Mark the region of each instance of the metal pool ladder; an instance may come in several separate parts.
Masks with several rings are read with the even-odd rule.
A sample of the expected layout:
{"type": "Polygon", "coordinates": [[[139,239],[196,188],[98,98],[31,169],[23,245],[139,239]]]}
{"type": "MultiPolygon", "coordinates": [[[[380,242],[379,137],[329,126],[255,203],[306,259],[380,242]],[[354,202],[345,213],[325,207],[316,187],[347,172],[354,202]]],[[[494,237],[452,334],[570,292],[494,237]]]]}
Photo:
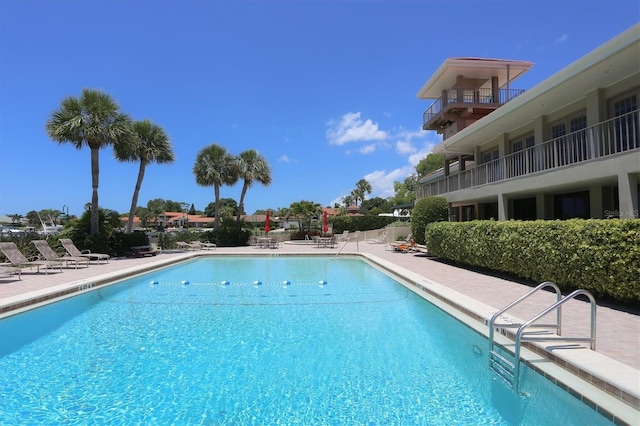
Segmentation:
{"type": "Polygon", "coordinates": [[[489,341],[490,345],[489,358],[489,366],[495,373],[508,383],[517,391],[519,387],[520,359],[520,353],[522,342],[529,341],[545,341],[560,340],[566,342],[589,342],[592,350],[596,349],[596,305],[594,297],[588,291],[581,289],[575,291],[563,298],[559,288],[554,282],[544,282],[539,285],[521,297],[515,300],[495,313],[489,323],[489,341]],[[562,305],[580,295],[585,295],[591,303],[590,337],[561,337],[562,313],[562,305]],[[509,309],[525,300],[538,291],[548,287],[553,288],[556,294],[556,302],[525,322],[521,323],[510,322],[496,323],[497,319],[509,309]],[[499,353],[497,349],[494,337],[495,330],[506,336],[508,328],[518,328],[513,337],[515,341],[513,353],[505,348],[499,353]],[[540,318],[556,310],[556,322],[549,324],[536,323],[540,318]],[[537,328],[541,330],[525,332],[526,328],[537,328]],[[550,329],[556,331],[554,335],[550,329]]]}

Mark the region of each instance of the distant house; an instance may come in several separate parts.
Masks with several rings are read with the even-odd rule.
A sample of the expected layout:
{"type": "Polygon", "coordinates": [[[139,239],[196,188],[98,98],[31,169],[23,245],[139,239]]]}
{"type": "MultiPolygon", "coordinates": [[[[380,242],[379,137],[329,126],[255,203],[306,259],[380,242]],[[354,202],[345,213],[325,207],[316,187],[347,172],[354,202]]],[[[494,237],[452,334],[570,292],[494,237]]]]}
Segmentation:
{"type": "Polygon", "coordinates": [[[418,98],[434,101],[423,114],[423,130],[436,130],[444,139],[432,152],[444,155],[443,168],[421,179],[416,190],[416,197],[444,196],[450,205],[450,220],[463,221],[477,219],[518,220],[583,218],[639,218],[640,178],[640,111],[638,105],[640,94],[640,23],[631,28],[558,72],[526,92],[512,87],[513,81],[532,66],[531,62],[480,58],[450,58],[443,63],[417,94],[418,98]]]}
{"type": "MultiPolygon", "coordinates": [[[[216,219],[200,215],[191,215],[180,212],[164,212],[155,220],[151,220],[148,225],[153,227],[172,228],[182,228],[186,227],[197,228],[203,228],[212,227],[216,219]]],[[[134,227],[141,227],[141,220],[136,216],[134,216],[134,227]]],[[[123,216],[121,220],[123,224],[126,224],[128,220],[128,216],[123,216]]]]}

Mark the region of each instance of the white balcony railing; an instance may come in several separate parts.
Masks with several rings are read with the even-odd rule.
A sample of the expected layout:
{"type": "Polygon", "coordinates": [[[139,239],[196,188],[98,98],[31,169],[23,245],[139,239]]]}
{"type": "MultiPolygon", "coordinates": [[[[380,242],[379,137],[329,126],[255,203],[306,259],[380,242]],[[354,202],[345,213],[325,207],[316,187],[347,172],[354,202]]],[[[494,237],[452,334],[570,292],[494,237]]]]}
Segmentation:
{"type": "Polygon", "coordinates": [[[480,88],[451,88],[443,92],[442,96],[435,101],[423,114],[423,125],[428,125],[428,123],[445,109],[446,105],[455,104],[493,104],[502,105],[514,99],[526,91],[522,89],[502,89],[480,88]]]}
{"type": "Polygon", "coordinates": [[[416,191],[418,198],[439,195],[463,189],[476,187],[575,164],[632,150],[640,150],[640,109],[632,112],[600,123],[506,156],[419,186],[416,191]]]}

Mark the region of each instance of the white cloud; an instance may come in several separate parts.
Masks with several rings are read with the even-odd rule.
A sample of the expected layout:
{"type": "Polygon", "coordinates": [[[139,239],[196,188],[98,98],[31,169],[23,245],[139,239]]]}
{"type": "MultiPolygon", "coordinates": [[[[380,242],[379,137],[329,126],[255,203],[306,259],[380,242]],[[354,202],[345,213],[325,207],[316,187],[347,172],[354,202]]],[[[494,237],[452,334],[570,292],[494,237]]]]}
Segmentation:
{"type": "Polygon", "coordinates": [[[558,44],[566,42],[568,39],[568,34],[564,34],[557,38],[558,39],[554,40],[554,44],[558,44]]]}
{"type": "Polygon", "coordinates": [[[405,178],[415,171],[415,167],[409,165],[387,172],[384,170],[377,170],[364,176],[364,179],[372,185],[372,193],[366,198],[375,197],[387,198],[394,195],[395,195],[393,183],[396,181],[404,181],[405,178]]]}
{"type": "Polygon", "coordinates": [[[285,154],[285,155],[280,156],[278,159],[279,162],[283,162],[288,163],[296,161],[290,158],[285,154]]]}
{"type": "Polygon", "coordinates": [[[328,123],[330,127],[326,132],[326,136],[330,144],[337,145],[342,145],[351,142],[362,141],[383,140],[388,137],[388,132],[378,129],[378,124],[369,119],[362,121],[360,112],[355,113],[351,112],[346,114],[337,122],[333,120],[328,123]]]}
{"type": "Polygon", "coordinates": [[[416,150],[410,142],[406,141],[399,141],[397,142],[396,143],[396,152],[401,155],[406,155],[414,153],[416,150]]]}
{"type": "Polygon", "coordinates": [[[370,144],[360,148],[359,151],[362,154],[370,154],[376,151],[376,144],[370,144]]]}

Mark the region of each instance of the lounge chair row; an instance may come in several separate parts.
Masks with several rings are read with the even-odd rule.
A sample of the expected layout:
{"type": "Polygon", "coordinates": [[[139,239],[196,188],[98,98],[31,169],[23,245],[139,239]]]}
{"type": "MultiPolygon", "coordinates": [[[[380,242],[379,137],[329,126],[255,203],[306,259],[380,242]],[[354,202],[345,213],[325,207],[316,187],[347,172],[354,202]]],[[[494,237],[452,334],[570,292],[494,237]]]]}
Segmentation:
{"type": "Polygon", "coordinates": [[[217,245],[213,243],[207,242],[194,241],[192,242],[175,242],[178,248],[186,250],[209,250],[216,249],[217,245]]]}
{"type": "Polygon", "coordinates": [[[54,251],[45,240],[33,240],[32,242],[40,254],[37,258],[27,258],[13,242],[0,242],[0,250],[4,255],[8,261],[8,263],[0,265],[0,274],[5,275],[18,274],[20,280],[22,268],[31,268],[35,267],[39,274],[41,266],[46,274],[48,274],[49,269],[60,269],[62,272],[62,266],[69,267],[72,265],[77,269],[81,264],[89,265],[90,261],[94,260],[99,263],[102,261],[108,262],[110,258],[109,254],[93,253],[87,250],[81,251],[77,248],[71,239],[59,239],[67,254],[60,256],[54,251]]]}

